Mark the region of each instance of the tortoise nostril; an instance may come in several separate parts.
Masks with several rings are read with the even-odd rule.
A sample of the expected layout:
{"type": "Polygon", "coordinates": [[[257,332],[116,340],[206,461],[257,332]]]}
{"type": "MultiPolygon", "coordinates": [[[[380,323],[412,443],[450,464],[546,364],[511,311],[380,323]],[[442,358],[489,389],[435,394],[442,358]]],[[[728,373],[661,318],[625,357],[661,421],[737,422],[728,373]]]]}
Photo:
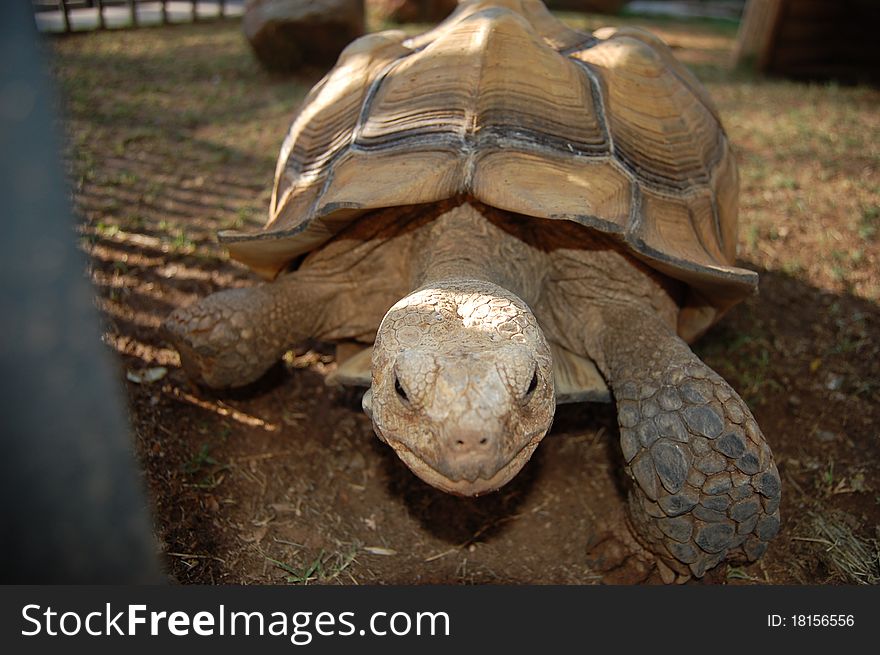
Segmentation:
{"type": "Polygon", "coordinates": [[[491,440],[488,436],[473,434],[475,435],[463,434],[452,441],[453,447],[456,451],[462,453],[484,451],[491,445],[491,440]]]}

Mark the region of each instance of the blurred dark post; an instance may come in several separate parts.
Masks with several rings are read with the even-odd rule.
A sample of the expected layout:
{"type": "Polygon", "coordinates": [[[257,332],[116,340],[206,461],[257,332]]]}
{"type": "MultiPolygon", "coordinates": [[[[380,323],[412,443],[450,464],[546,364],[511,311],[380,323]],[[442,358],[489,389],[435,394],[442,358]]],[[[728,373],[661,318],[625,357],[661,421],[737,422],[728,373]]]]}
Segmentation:
{"type": "Polygon", "coordinates": [[[69,9],[67,5],[67,0],[58,0],[59,8],[61,13],[63,29],[64,32],[70,32],[71,28],[69,14],[69,9]]]}
{"type": "Polygon", "coordinates": [[[192,21],[197,23],[198,19],[197,4],[197,0],[191,0],[192,8],[192,21]]]}
{"type": "Polygon", "coordinates": [[[161,0],[161,16],[162,24],[168,24],[167,0],[161,0]]]}
{"type": "Polygon", "coordinates": [[[0,1],[0,49],[5,55],[0,71],[0,197],[3,203],[3,235],[0,239],[0,521],[0,583],[162,583],[141,474],[133,453],[133,441],[117,367],[101,340],[101,326],[88,277],[86,256],[76,246],[76,235],[58,148],[56,102],[50,90],[31,8],[25,1],[0,1]]]}
{"type": "Polygon", "coordinates": [[[104,15],[104,9],[103,0],[96,0],[96,5],[98,12],[98,23],[99,29],[105,29],[106,25],[104,15]]]}
{"type": "Polygon", "coordinates": [[[226,0],[220,0],[219,15],[221,17],[225,17],[226,13],[226,0]]]}
{"type": "Polygon", "coordinates": [[[138,25],[138,20],[136,8],[135,4],[136,0],[127,0],[129,11],[130,19],[132,26],[137,27],[138,25]]]}

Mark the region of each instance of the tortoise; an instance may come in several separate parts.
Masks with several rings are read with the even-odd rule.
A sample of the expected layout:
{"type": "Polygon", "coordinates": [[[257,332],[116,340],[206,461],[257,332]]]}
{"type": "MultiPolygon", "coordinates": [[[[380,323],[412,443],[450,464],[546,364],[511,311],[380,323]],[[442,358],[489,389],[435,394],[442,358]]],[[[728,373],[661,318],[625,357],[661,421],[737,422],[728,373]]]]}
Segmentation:
{"type": "Polygon", "coordinates": [[[536,0],[468,0],[438,27],[413,38],[392,30],[356,39],[306,98],[280,149],[268,223],[257,232],[220,232],[231,255],[270,281],[257,286],[221,291],[172,313],[163,325],[190,377],[212,388],[234,387],[256,381],[295,343],[311,338],[338,343],[337,383],[368,387],[362,402],[376,432],[423,481],[455,495],[474,496],[500,488],[522,468],[549,429],[558,402],[615,401],[633,531],[668,580],[698,577],[723,560],[756,560],[779,529],[780,480],[770,449],[745,402],[688,347],[732,306],[756,290],[757,274],[735,266],[738,181],[734,154],[707,92],[660,39],[643,30],[604,28],[590,35],[564,27],[536,0]]]}

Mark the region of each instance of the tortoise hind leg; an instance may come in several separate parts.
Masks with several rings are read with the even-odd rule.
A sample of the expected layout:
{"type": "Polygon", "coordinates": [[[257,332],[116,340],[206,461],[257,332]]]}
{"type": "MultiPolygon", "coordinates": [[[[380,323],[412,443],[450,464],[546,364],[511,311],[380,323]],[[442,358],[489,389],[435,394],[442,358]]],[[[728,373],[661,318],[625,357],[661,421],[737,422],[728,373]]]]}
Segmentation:
{"type": "Polygon", "coordinates": [[[621,445],[628,474],[634,482],[630,497],[631,518],[638,536],[662,561],[682,576],[700,576],[724,559],[753,561],[762,555],[779,526],[780,480],[770,449],[745,403],[719,375],[703,363],[669,327],[653,314],[617,307],[603,313],[604,328],[598,341],[602,369],[610,383],[617,403],[621,445]]]}
{"type": "Polygon", "coordinates": [[[237,387],[255,381],[280,359],[284,352],[293,344],[315,335],[319,330],[325,298],[319,283],[297,284],[297,273],[290,273],[277,281],[248,288],[221,291],[171,313],[163,324],[164,334],[180,352],[181,362],[188,375],[197,382],[213,388],[237,387]]]}

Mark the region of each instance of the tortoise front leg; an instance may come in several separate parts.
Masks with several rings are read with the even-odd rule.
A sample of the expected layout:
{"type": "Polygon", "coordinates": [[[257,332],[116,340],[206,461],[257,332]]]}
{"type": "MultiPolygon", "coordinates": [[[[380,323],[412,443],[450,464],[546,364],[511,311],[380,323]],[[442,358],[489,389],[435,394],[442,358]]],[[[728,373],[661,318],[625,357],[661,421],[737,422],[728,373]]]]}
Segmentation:
{"type": "Polygon", "coordinates": [[[237,387],[255,381],[277,362],[291,345],[315,335],[321,330],[327,300],[333,292],[313,280],[304,283],[294,271],[274,282],[248,288],[221,291],[171,313],[163,324],[165,334],[178,350],[183,367],[191,378],[200,383],[213,388],[237,387]]]}
{"type": "Polygon", "coordinates": [[[635,481],[630,497],[631,517],[638,536],[650,549],[679,574],[700,576],[724,559],[754,560],[761,556],[779,528],[780,479],[769,448],[749,409],[728,383],[704,363],[657,315],[633,309],[615,307],[602,310],[603,328],[595,341],[596,358],[616,398],[621,446],[629,476],[635,481]]]}

